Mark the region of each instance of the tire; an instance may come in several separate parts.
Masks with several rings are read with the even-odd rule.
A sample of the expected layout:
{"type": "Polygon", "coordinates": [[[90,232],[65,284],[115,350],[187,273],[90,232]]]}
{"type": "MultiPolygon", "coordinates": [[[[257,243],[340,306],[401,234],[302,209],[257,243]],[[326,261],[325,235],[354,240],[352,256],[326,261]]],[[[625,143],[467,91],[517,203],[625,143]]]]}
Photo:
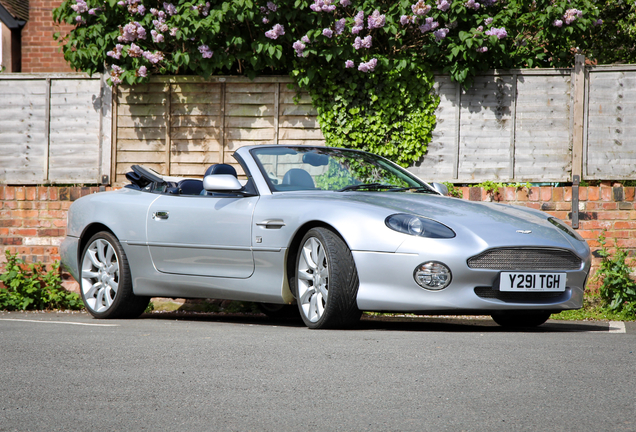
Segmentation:
{"type": "Polygon", "coordinates": [[[298,307],[295,305],[282,304],[262,303],[257,303],[257,305],[262,313],[263,313],[269,318],[276,321],[283,321],[300,320],[300,317],[298,307]]]}
{"type": "Polygon", "coordinates": [[[516,312],[504,312],[491,315],[493,320],[502,327],[513,328],[526,328],[537,327],[545,323],[552,314],[549,312],[529,312],[527,313],[515,311],[516,312]]]}
{"type": "Polygon", "coordinates": [[[80,289],[82,298],[88,312],[96,318],[104,319],[123,318],[132,318],[140,316],[149,304],[150,298],[133,295],[131,274],[125,252],[116,237],[108,231],[102,231],[91,237],[82,252],[80,269],[81,273],[80,289]]]}
{"type": "Polygon", "coordinates": [[[290,283],[296,296],[298,308],[302,319],[306,326],[313,329],[336,328],[343,328],[350,327],[359,320],[361,312],[357,307],[356,300],[359,284],[359,280],[351,252],[343,240],[331,230],[324,228],[313,228],[307,232],[301,241],[296,260],[296,271],[290,283]]]}

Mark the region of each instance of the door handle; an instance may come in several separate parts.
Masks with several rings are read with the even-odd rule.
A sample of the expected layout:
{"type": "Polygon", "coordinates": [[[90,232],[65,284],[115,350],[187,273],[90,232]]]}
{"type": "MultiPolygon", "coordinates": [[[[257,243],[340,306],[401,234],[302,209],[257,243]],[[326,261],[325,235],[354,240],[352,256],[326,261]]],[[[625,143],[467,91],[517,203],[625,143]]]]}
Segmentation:
{"type": "Polygon", "coordinates": [[[152,214],[152,218],[156,220],[161,219],[166,220],[164,219],[168,219],[169,215],[169,212],[167,211],[157,211],[152,214]]]}
{"type": "Polygon", "coordinates": [[[259,222],[256,223],[257,226],[265,227],[267,229],[279,229],[286,225],[283,220],[277,219],[270,219],[259,222]]]}

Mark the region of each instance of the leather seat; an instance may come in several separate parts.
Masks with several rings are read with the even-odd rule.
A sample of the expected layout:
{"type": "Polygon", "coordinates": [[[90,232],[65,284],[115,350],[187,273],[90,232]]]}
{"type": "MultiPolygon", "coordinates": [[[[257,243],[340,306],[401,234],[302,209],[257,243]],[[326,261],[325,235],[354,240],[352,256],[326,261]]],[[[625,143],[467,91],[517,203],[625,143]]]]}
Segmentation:
{"type": "Polygon", "coordinates": [[[233,166],[226,164],[216,164],[209,166],[204,175],[205,176],[209,175],[222,174],[229,174],[235,176],[233,177],[238,177],[235,169],[233,166]]]}
{"type": "Polygon", "coordinates": [[[315,185],[313,179],[310,174],[306,171],[298,168],[294,168],[289,170],[283,177],[282,185],[286,185],[293,186],[299,189],[315,189],[315,185]]]}

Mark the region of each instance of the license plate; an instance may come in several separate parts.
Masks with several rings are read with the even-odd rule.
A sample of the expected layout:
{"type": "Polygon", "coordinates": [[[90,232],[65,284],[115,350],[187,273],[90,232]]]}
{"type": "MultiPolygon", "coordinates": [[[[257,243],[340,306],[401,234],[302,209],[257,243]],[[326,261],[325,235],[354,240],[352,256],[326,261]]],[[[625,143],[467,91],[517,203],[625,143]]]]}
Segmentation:
{"type": "Polygon", "coordinates": [[[566,287],[566,273],[537,273],[515,272],[502,272],[500,275],[500,291],[513,292],[564,292],[566,287]]]}

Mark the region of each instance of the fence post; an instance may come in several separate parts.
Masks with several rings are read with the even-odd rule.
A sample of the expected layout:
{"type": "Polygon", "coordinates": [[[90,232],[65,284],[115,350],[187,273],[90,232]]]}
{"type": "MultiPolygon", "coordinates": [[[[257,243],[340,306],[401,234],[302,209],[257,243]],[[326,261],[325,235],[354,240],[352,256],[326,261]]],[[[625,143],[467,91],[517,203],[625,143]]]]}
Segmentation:
{"type": "Polygon", "coordinates": [[[580,54],[576,54],[575,58],[573,86],[574,98],[573,116],[572,171],[572,182],[577,175],[581,179],[583,160],[583,149],[584,111],[585,89],[585,79],[584,68],[585,56],[580,54]]]}

